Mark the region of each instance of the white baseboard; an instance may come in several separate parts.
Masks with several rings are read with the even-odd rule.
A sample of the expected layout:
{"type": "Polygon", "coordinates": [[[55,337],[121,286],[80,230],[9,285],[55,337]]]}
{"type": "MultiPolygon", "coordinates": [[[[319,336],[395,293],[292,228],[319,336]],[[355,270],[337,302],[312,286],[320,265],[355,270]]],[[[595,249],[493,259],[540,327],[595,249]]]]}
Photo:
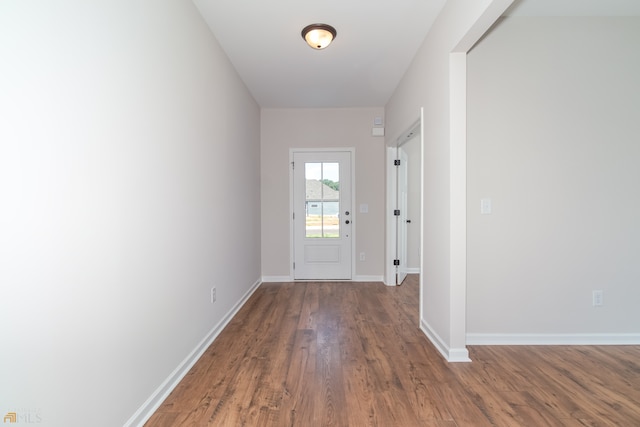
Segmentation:
{"type": "Polygon", "coordinates": [[[533,334],[494,334],[468,333],[466,336],[466,344],[469,345],[640,345],[640,334],[533,334]]]}
{"type": "Polygon", "coordinates": [[[353,282],[383,282],[384,280],[383,276],[355,275],[352,279],[353,282]]]}
{"type": "MultiPolygon", "coordinates": [[[[262,276],[262,283],[281,283],[292,282],[296,280],[292,277],[288,276],[262,276]]],[[[353,277],[350,281],[355,282],[383,282],[383,276],[374,276],[362,275],[358,275],[353,277]]],[[[312,280],[315,281],[337,281],[335,280],[312,280]]]]}
{"type": "Polygon", "coordinates": [[[406,268],[407,274],[420,274],[420,268],[418,267],[414,268],[406,268]]]}
{"type": "Polygon", "coordinates": [[[245,294],[205,337],[185,359],[153,393],[146,401],[131,417],[124,425],[124,427],[130,427],[137,426],[142,427],[184,377],[240,309],[260,285],[261,281],[257,280],[245,294]]]}
{"type": "Polygon", "coordinates": [[[290,282],[294,281],[293,277],[289,276],[263,276],[262,278],[262,282],[265,283],[275,283],[286,282],[290,282]]]}
{"type": "Polygon", "coordinates": [[[468,351],[465,347],[461,348],[450,348],[428,324],[424,319],[420,319],[420,328],[423,332],[445,359],[449,362],[471,362],[468,351]]]}

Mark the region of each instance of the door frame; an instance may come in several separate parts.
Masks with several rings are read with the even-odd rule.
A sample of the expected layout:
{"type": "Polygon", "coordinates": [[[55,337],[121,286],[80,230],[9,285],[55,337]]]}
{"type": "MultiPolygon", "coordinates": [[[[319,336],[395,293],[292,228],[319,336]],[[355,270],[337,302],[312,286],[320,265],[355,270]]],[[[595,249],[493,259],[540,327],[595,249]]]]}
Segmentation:
{"type": "Polygon", "coordinates": [[[400,209],[400,215],[396,217],[396,257],[400,262],[396,269],[396,285],[402,284],[407,275],[408,263],[408,231],[407,227],[408,205],[407,195],[408,181],[408,165],[409,161],[407,152],[403,147],[404,144],[398,144],[396,158],[400,160],[401,164],[396,168],[397,174],[396,189],[400,190],[403,183],[404,185],[404,198],[401,191],[396,191],[396,209],[400,209]]]}
{"type": "Polygon", "coordinates": [[[397,240],[396,225],[396,218],[393,213],[397,197],[397,185],[396,166],[392,163],[397,157],[398,147],[415,137],[415,132],[420,131],[420,159],[419,166],[421,171],[420,188],[420,216],[419,220],[420,228],[420,314],[420,318],[422,318],[423,306],[422,300],[423,288],[423,274],[424,268],[423,264],[424,242],[423,224],[424,212],[424,134],[423,124],[424,122],[423,116],[424,112],[422,107],[418,118],[396,138],[388,142],[386,149],[386,174],[387,180],[386,203],[386,243],[385,266],[385,284],[388,286],[396,286],[396,268],[393,264],[396,254],[396,244],[397,240]]]}
{"type": "Polygon", "coordinates": [[[295,261],[295,249],[294,245],[295,235],[293,215],[294,209],[294,173],[293,166],[294,153],[323,152],[346,152],[350,153],[351,170],[350,174],[351,184],[351,210],[354,214],[352,218],[351,227],[350,251],[351,253],[351,279],[337,280],[313,280],[316,281],[352,281],[355,275],[356,261],[355,253],[357,229],[357,225],[355,205],[356,198],[355,171],[355,147],[327,147],[323,148],[289,148],[289,230],[290,244],[289,248],[290,258],[289,267],[290,271],[289,274],[291,281],[295,281],[295,274],[293,266],[295,261]]]}

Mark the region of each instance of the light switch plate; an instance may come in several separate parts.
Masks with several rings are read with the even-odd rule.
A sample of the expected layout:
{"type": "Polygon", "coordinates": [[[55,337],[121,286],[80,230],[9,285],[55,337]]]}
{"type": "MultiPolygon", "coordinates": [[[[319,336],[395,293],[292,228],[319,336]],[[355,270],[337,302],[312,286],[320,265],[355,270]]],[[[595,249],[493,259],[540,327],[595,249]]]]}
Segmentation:
{"type": "Polygon", "coordinates": [[[492,212],[492,202],[490,198],[484,198],[482,199],[481,200],[481,204],[480,208],[481,214],[491,214],[492,212]]]}

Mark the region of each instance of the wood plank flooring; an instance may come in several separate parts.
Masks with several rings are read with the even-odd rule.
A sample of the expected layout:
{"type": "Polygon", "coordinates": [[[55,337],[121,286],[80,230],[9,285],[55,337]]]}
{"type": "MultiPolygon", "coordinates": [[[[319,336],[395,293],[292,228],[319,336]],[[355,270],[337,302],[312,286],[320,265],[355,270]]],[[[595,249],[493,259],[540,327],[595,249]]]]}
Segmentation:
{"type": "Polygon", "coordinates": [[[147,423],[146,427],[191,426],[422,426],[426,427],[481,426],[640,426],[640,346],[541,346],[473,346],[469,348],[472,363],[447,364],[418,328],[418,277],[411,274],[402,287],[387,287],[380,283],[298,283],[262,284],[259,288],[147,423]]]}

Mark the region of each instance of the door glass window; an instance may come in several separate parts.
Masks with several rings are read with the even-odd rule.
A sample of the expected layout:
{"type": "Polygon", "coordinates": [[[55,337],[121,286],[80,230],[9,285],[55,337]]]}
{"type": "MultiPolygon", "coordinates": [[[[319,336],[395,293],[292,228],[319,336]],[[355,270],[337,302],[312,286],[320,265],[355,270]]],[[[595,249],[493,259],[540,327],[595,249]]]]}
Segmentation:
{"type": "Polygon", "coordinates": [[[322,162],[324,163],[305,163],[306,195],[305,207],[306,219],[306,238],[340,238],[340,223],[339,219],[340,205],[340,200],[339,163],[322,162]]]}

